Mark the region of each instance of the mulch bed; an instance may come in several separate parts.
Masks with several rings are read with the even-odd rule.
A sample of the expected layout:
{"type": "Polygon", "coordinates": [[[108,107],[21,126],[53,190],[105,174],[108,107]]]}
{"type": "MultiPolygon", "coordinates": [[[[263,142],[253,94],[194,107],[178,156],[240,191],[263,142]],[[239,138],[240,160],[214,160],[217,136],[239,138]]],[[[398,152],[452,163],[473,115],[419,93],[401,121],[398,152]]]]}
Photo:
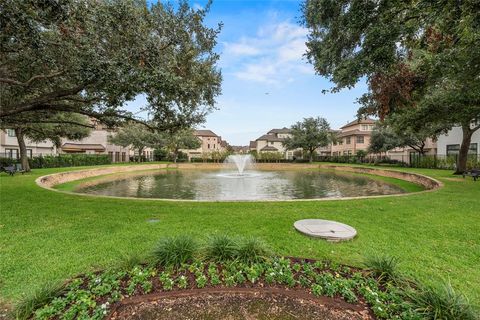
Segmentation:
{"type": "Polygon", "coordinates": [[[114,320],[127,319],[131,320],[150,319],[162,320],[175,319],[279,319],[354,320],[374,319],[366,305],[361,303],[355,305],[347,303],[340,298],[314,297],[305,290],[281,288],[271,288],[254,287],[250,288],[214,288],[182,290],[167,292],[162,292],[128,298],[123,300],[115,306],[110,314],[109,319],[114,320]]]}
{"type": "MultiPolygon", "coordinates": [[[[153,281],[153,289],[151,293],[145,294],[139,290],[133,296],[126,298],[112,306],[108,319],[114,320],[127,319],[264,319],[327,319],[332,320],[355,319],[375,319],[371,310],[362,298],[355,304],[348,303],[340,297],[331,298],[326,296],[316,297],[308,290],[298,285],[292,288],[277,284],[268,284],[261,280],[254,284],[247,282],[231,287],[207,285],[203,290],[195,287],[195,277],[192,273],[187,272],[189,286],[185,289],[176,288],[171,291],[164,291],[157,276],[153,281]]],[[[312,263],[317,260],[292,257],[285,257],[293,263],[308,262],[312,263]]],[[[360,271],[359,269],[349,267],[351,270],[360,271]]]]}

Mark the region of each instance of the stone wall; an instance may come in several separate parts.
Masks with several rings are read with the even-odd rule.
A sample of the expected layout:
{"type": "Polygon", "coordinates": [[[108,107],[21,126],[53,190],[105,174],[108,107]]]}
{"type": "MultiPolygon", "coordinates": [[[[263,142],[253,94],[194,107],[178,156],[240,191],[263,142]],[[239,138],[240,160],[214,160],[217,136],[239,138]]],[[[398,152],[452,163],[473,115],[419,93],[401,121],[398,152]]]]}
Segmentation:
{"type": "MultiPolygon", "coordinates": [[[[77,170],[58,173],[40,177],[35,182],[42,187],[51,188],[55,185],[96,176],[106,175],[110,174],[127,173],[138,171],[142,171],[168,168],[173,169],[198,170],[219,170],[223,168],[223,164],[215,163],[184,163],[172,164],[163,163],[159,164],[154,164],[132,165],[104,167],[81,170],[77,170]]],[[[338,171],[378,175],[379,176],[397,178],[421,185],[428,190],[435,189],[441,186],[441,182],[426,176],[418,174],[399,171],[369,168],[365,167],[309,164],[286,164],[264,163],[257,163],[254,167],[261,170],[287,170],[310,169],[326,169],[338,171]]]]}

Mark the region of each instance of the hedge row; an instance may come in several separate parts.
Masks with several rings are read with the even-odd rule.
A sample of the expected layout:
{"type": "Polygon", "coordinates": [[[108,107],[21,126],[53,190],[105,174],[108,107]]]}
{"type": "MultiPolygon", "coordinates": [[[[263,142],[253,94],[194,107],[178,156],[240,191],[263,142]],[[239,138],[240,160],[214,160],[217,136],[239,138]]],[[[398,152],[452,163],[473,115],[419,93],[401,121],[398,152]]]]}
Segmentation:
{"type": "MultiPolygon", "coordinates": [[[[81,166],[98,165],[111,164],[111,158],[107,155],[101,155],[79,154],[62,154],[60,155],[52,155],[38,156],[29,158],[29,163],[31,168],[51,168],[66,167],[81,166]]],[[[6,158],[0,158],[0,166],[4,167],[12,165],[20,161],[16,159],[6,158]]]]}

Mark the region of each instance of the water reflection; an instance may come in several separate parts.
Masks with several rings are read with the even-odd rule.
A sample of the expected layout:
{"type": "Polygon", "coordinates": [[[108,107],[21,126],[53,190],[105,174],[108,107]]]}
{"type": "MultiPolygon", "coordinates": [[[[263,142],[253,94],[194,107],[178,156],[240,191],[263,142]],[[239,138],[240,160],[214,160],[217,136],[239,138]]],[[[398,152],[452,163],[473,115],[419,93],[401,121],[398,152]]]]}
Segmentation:
{"type": "Polygon", "coordinates": [[[207,200],[261,200],[304,199],[348,197],[402,193],[402,189],[394,185],[362,176],[316,171],[249,171],[247,176],[235,177],[216,171],[195,171],[191,170],[175,171],[168,170],[154,173],[146,173],[99,179],[79,186],[75,192],[102,195],[128,197],[207,200]]]}

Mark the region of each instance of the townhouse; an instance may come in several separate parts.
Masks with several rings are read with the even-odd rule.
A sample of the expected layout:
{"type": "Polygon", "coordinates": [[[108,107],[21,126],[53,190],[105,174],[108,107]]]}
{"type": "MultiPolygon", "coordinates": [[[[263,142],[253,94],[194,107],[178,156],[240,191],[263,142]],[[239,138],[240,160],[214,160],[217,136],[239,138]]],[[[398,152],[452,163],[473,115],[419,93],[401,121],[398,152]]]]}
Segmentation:
{"type": "Polygon", "coordinates": [[[187,154],[189,160],[193,158],[199,158],[210,155],[214,152],[222,152],[226,151],[228,147],[228,143],[215,133],[210,130],[195,130],[194,135],[199,139],[201,143],[198,149],[186,149],[180,150],[187,154]]]}
{"type": "Polygon", "coordinates": [[[361,150],[367,152],[372,132],[375,125],[375,120],[368,118],[364,118],[366,119],[355,120],[346,124],[337,131],[337,141],[331,145],[331,155],[335,156],[346,155],[354,155],[361,150]]]}

